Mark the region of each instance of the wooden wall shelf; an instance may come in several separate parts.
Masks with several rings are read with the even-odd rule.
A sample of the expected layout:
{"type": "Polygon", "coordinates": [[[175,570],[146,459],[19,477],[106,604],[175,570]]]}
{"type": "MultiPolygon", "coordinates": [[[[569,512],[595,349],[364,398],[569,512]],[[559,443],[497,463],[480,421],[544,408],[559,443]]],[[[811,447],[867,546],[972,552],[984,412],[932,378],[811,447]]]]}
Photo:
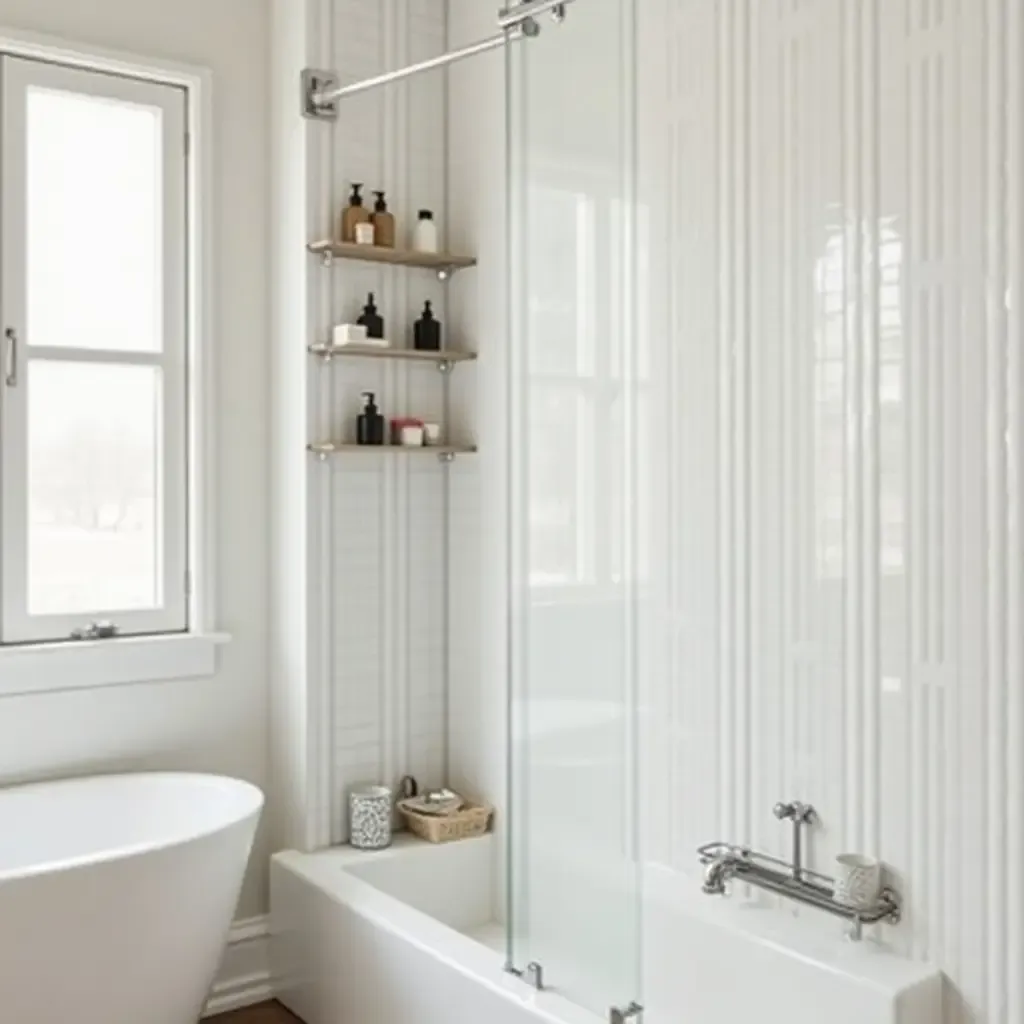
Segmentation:
{"type": "Polygon", "coordinates": [[[311,354],[328,361],[338,358],[363,358],[397,360],[422,363],[447,364],[475,361],[478,357],[476,353],[449,350],[429,351],[367,345],[349,345],[315,344],[308,347],[311,354]]]}
{"type": "Polygon", "coordinates": [[[325,266],[330,266],[335,259],[340,259],[434,270],[442,279],[446,279],[457,271],[474,267],[477,263],[477,259],[446,253],[424,253],[405,250],[323,240],[309,244],[309,251],[320,257],[325,266]]]}
{"type": "Polygon", "coordinates": [[[478,449],[474,446],[444,445],[416,447],[396,445],[362,445],[327,441],[308,444],[309,451],[323,460],[331,456],[349,454],[397,456],[432,456],[444,461],[451,461],[457,456],[475,454],[478,449]]]}

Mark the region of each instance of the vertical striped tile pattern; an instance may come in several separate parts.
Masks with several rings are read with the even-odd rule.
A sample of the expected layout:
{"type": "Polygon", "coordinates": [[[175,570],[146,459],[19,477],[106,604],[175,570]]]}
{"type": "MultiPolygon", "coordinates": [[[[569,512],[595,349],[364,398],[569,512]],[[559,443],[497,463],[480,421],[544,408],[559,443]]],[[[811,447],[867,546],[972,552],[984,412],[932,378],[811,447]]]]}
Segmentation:
{"type": "Polygon", "coordinates": [[[667,281],[653,275],[648,302],[662,305],[672,349],[664,356],[675,419],[662,498],[671,522],[663,587],[670,605],[666,680],[647,694],[646,724],[660,802],[650,809],[649,855],[690,872],[696,843],[721,836],[786,854],[789,836],[770,817],[775,799],[810,799],[822,813],[811,856],[823,871],[842,849],[881,855],[908,899],[905,923],[882,934],[898,951],[942,965],[951,981],[947,1024],[1024,1022],[1024,732],[1021,480],[1022,420],[1022,85],[1024,10],[1018,0],[665,0],[649,10],[666,75],[641,77],[642,125],[667,141],[641,149],[669,167],[655,200],[667,217],[667,281]]]}
{"type": "MultiPolygon", "coordinates": [[[[326,559],[321,590],[331,693],[331,842],[346,839],[345,792],[354,783],[372,781],[395,785],[408,772],[429,787],[443,782],[447,755],[445,627],[447,511],[444,496],[446,470],[429,461],[367,456],[335,459],[320,471],[330,474],[330,491],[320,510],[326,559]]],[[[432,74],[403,85],[375,90],[342,102],[339,123],[321,130],[331,133],[324,155],[323,232],[334,232],[352,181],[364,182],[366,201],[372,203],[372,189],[385,189],[404,244],[421,207],[443,214],[447,175],[444,75],[432,74]]],[[[443,0],[321,0],[330,29],[324,66],[337,69],[345,83],[438,54],[445,49],[446,6],[443,0]]],[[[318,419],[334,437],[353,438],[361,391],[374,390],[384,416],[413,415],[441,419],[443,383],[431,367],[343,360],[317,373],[318,419]]],[[[430,274],[401,269],[340,263],[328,272],[314,267],[321,337],[336,323],[355,320],[371,290],[385,319],[387,336],[399,345],[409,342],[413,322],[429,298],[445,320],[444,289],[430,274]]]]}

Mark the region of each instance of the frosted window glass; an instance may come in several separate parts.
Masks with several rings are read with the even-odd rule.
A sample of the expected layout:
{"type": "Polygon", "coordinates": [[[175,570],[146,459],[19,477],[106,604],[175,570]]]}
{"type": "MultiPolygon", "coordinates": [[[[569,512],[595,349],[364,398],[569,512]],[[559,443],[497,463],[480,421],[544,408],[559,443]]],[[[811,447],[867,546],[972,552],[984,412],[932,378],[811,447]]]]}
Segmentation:
{"type": "Polygon", "coordinates": [[[159,606],[161,555],[157,486],[160,451],[160,370],[150,367],[41,361],[31,363],[29,378],[28,514],[29,518],[29,614],[68,614],[151,609],[159,606]]]}
{"type": "Polygon", "coordinates": [[[28,341],[32,345],[158,353],[162,348],[162,234],[162,112],[156,108],[40,88],[29,88],[27,100],[28,341]]]}

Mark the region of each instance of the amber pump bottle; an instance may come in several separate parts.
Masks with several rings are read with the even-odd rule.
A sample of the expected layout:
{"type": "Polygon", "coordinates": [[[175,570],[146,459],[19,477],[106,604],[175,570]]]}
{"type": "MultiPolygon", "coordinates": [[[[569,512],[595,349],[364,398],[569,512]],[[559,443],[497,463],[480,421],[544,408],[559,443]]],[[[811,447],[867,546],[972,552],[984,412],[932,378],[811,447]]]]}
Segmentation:
{"type": "Polygon", "coordinates": [[[371,215],[365,206],[361,192],[363,185],[359,183],[353,183],[349,204],[342,213],[341,222],[341,242],[346,243],[356,243],[356,224],[371,222],[371,215]]]}
{"type": "Polygon", "coordinates": [[[372,219],[375,229],[375,237],[376,245],[387,248],[394,248],[396,243],[396,223],[394,215],[388,211],[385,191],[375,191],[376,201],[372,219]]]}

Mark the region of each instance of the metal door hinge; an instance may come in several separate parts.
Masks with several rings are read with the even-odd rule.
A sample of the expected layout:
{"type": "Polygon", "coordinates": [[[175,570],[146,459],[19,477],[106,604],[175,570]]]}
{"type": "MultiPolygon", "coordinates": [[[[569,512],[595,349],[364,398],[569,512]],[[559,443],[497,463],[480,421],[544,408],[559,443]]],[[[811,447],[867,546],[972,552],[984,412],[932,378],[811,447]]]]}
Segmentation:
{"type": "Polygon", "coordinates": [[[538,991],[544,991],[545,986],[543,965],[537,962],[530,962],[524,970],[520,970],[511,963],[506,963],[505,968],[505,972],[521,979],[538,991]]]}
{"type": "Polygon", "coordinates": [[[635,1022],[635,1024],[642,1024],[643,1018],[643,1007],[635,1002],[631,1002],[626,1008],[616,1007],[612,1007],[609,1012],[609,1024],[627,1024],[627,1022],[635,1022]]]}

